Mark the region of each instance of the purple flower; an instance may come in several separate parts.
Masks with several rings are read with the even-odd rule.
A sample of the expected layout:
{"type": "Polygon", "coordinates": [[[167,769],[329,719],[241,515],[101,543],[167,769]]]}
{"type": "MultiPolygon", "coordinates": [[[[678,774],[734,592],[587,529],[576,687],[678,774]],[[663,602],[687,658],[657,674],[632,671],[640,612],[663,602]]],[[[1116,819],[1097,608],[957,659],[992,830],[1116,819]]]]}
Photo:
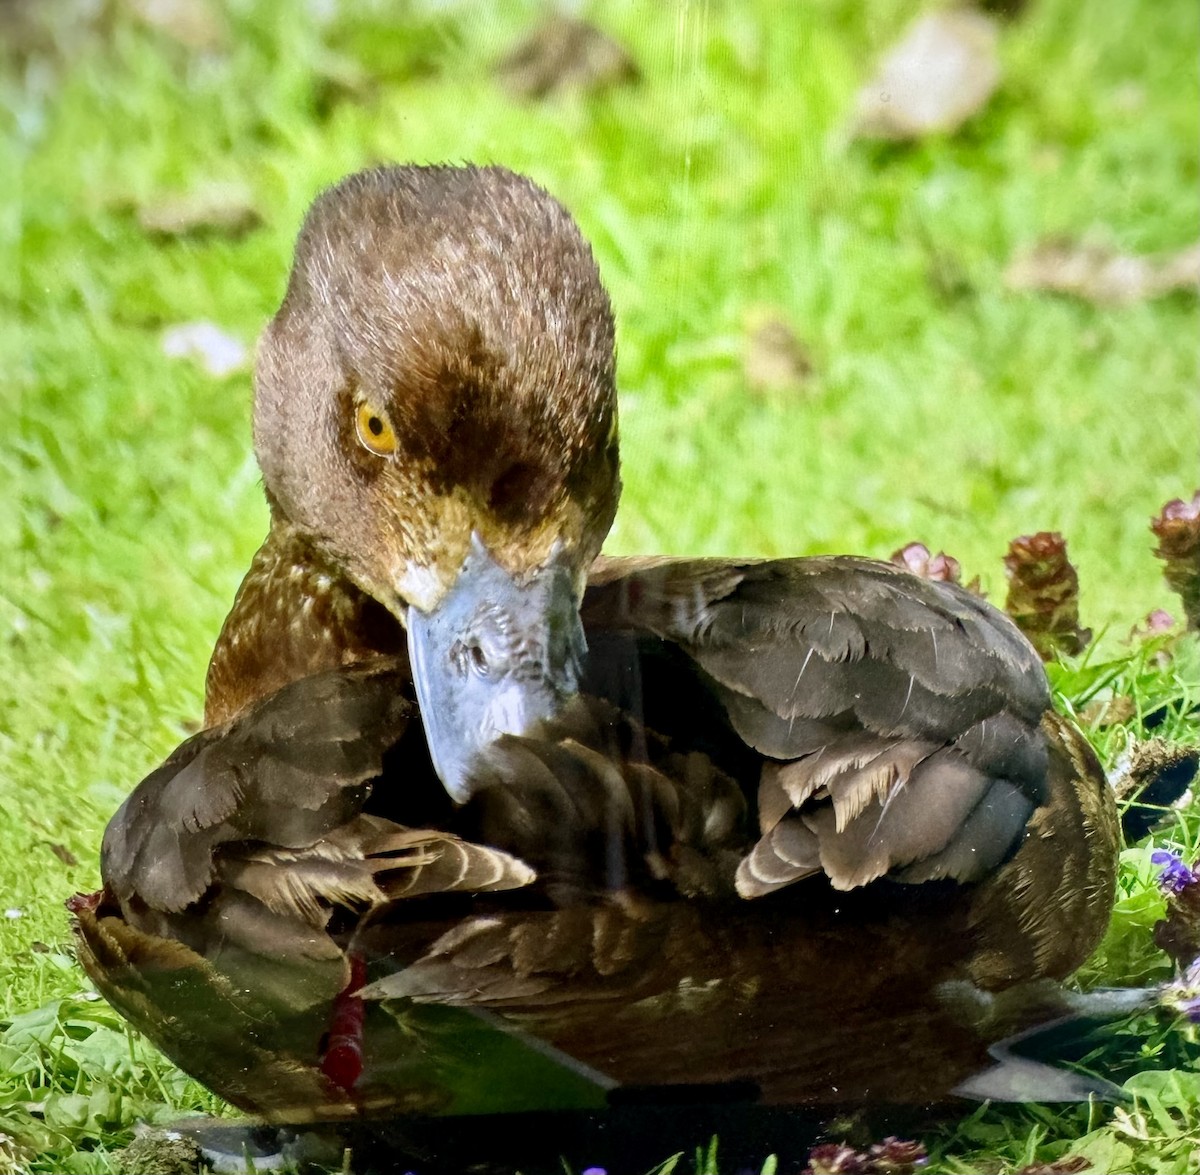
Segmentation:
{"type": "Polygon", "coordinates": [[[605,1169],[598,1167],[587,1167],[580,1175],[607,1175],[605,1169]]]}
{"type": "Polygon", "coordinates": [[[1165,985],[1163,991],[1163,1001],[1170,1009],[1196,1023],[1200,1023],[1200,956],[1197,956],[1185,970],[1173,981],[1165,985]]]}
{"type": "Polygon", "coordinates": [[[1163,866],[1158,878],[1158,884],[1166,894],[1179,895],[1191,886],[1200,882],[1200,876],[1193,869],[1189,869],[1178,855],[1166,850],[1158,850],[1151,854],[1151,863],[1163,866]]]}

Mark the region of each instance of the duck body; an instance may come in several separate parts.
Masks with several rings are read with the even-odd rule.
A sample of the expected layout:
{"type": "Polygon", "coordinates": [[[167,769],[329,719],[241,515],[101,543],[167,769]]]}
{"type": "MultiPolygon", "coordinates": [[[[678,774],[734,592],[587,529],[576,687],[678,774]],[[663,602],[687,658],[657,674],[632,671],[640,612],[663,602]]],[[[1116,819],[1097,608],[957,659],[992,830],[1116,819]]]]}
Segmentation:
{"type": "Polygon", "coordinates": [[[992,1039],[1062,1011],[1037,985],[1070,974],[1101,937],[1111,908],[1117,845],[1110,790],[1086,742],[1051,710],[1038,660],[1006,618],[962,590],[863,559],[837,558],[762,562],[601,560],[582,607],[591,654],[580,697],[552,726],[497,746],[467,804],[450,802],[428,759],[407,659],[385,653],[298,679],[188,742],[131,796],[105,835],[103,901],[80,916],[84,963],[104,993],[183,1067],[246,1110],[280,1116],[381,1111],[459,1113],[601,1105],[613,1087],[746,1085],[767,1102],[935,1101],[984,1067],[992,1039]],[[364,968],[361,1074],[345,1089],[329,1076],[329,1029],[358,960],[364,968]],[[982,1028],[963,992],[1034,992],[1017,1015],[982,1028]],[[931,659],[933,631],[941,633],[936,677],[931,659]]]}
{"type": "Polygon", "coordinates": [[[501,169],[389,168],[354,176],[319,199],[302,230],[288,292],[259,349],[254,434],[273,521],[216,644],[207,679],[206,726],[136,788],[108,826],[102,854],[103,891],[75,903],[81,962],[110,1001],[188,1071],[241,1108],[276,1118],[392,1112],[449,1114],[603,1105],[619,1087],[745,1087],[769,1103],[938,1100],[982,1067],[992,1040],[1061,1011],[1043,987],[1070,974],[1102,936],[1113,902],[1119,833],[1111,791],[1087,742],[1053,711],[1040,658],[1006,617],[965,590],[858,557],[755,561],[596,558],[618,496],[611,313],[587,246],[563,208],[529,182],[501,169]]]}

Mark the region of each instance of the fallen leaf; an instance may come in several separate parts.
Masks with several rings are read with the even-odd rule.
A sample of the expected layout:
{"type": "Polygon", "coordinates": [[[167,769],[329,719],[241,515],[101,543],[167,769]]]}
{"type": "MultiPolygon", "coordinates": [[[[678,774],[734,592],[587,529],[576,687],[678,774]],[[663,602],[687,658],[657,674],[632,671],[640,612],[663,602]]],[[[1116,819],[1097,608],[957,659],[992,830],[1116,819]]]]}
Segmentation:
{"type": "Polygon", "coordinates": [[[52,842],[50,845],[50,849],[61,862],[70,867],[78,866],[78,861],[73,853],[60,843],[52,842]]]}
{"type": "Polygon", "coordinates": [[[212,184],[184,193],[169,195],[139,205],[137,209],[138,223],[145,232],[161,236],[175,236],[213,234],[238,237],[262,224],[262,217],[248,188],[237,184],[212,184]]]}
{"type": "Polygon", "coordinates": [[[769,317],[751,329],[747,336],[743,358],[743,370],[747,384],[757,392],[770,392],[801,387],[812,375],[815,369],[812,357],[788,324],[778,317],[769,317]]]}
{"type": "Polygon", "coordinates": [[[108,21],[104,0],[0,0],[0,61],[11,61],[26,64],[32,59],[59,65],[70,61],[95,38],[103,35],[108,21]]]}
{"type": "Polygon", "coordinates": [[[163,332],[162,348],[167,357],[195,359],[213,378],[223,378],[246,368],[249,362],[249,351],[241,341],[226,333],[211,322],[202,321],[176,325],[163,332]]]}
{"type": "Polygon", "coordinates": [[[996,22],[977,10],[950,10],[922,15],[910,25],[898,43],[885,56],[875,76],[858,93],[853,126],[857,137],[910,141],[931,134],[953,132],[985,106],[1000,81],[996,22]]]}
{"type": "Polygon", "coordinates": [[[123,0],[124,7],[143,24],[169,37],[185,48],[202,52],[209,52],[222,48],[226,39],[226,29],[219,10],[210,0],[123,0]]]}
{"type": "Polygon", "coordinates": [[[1004,560],[1008,588],[1005,609],[1045,661],[1051,660],[1059,653],[1078,654],[1091,640],[1091,631],[1079,626],[1078,600],[1079,584],[1076,570],[1067,557],[1066,543],[1061,534],[1054,532],[1039,532],[1012,540],[1004,560]]]}
{"type": "Polygon", "coordinates": [[[328,118],[335,107],[342,103],[365,103],[376,93],[376,81],[362,64],[349,55],[326,51],[319,54],[313,63],[314,81],[313,101],[316,114],[322,120],[328,118]]]}
{"type": "Polygon", "coordinates": [[[555,14],[507,53],[495,66],[495,74],[508,89],[522,98],[539,98],[569,90],[596,93],[613,86],[639,81],[640,72],[632,56],[619,42],[589,22],[555,14]]]}
{"type": "Polygon", "coordinates": [[[1057,237],[1042,241],[1031,250],[1018,256],[1009,266],[1005,274],[1005,285],[1016,291],[1043,290],[1070,295],[1098,303],[1124,304],[1177,291],[1200,289],[1200,244],[1160,257],[1120,253],[1108,247],[1057,237]]]}

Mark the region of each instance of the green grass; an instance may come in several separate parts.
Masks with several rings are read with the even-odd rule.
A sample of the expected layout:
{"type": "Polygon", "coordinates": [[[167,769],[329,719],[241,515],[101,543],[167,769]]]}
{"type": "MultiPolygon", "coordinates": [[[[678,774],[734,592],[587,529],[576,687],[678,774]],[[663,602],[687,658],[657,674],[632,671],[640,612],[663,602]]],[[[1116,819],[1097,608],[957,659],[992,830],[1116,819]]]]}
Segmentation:
{"type": "MultiPolygon", "coordinates": [[[[0,270],[0,478],[13,489],[0,520],[0,896],[19,915],[0,925],[0,1128],[40,1154],[35,1169],[101,1170],[139,1113],[208,1102],[82,993],[87,981],[71,961],[63,898],[97,883],[100,832],[117,803],[199,715],[205,658],[267,518],[249,451],[247,376],[216,380],[160,351],[164,326],[207,317],[250,344],[280,299],[295,231],[313,193],[350,170],[384,159],[498,161],[535,176],[572,208],[594,245],[618,314],[625,494],[609,550],[756,555],[854,551],[883,556],[912,538],[950,551],[999,598],[1007,539],[1038,528],[1063,530],[1081,574],[1083,620],[1106,633],[1091,661],[1056,671],[1066,701],[1106,688],[1136,697],[1140,712],[1197,700],[1195,642],[1164,671],[1120,639],[1153,606],[1173,607],[1150,552],[1147,516],[1198,483],[1197,300],[1188,294],[1116,309],[1005,291],[1001,275],[1012,253],[1049,233],[1087,234],[1136,252],[1178,248],[1195,239],[1200,201],[1200,30],[1192,0],[1141,0],[1099,7],[1040,0],[1003,33],[1004,86],[988,110],[957,136],[896,149],[849,143],[844,126],[869,62],[902,28],[913,6],[895,2],[605,4],[595,10],[640,62],[642,85],[529,105],[505,96],[487,67],[539,14],[539,3],[334,3],[324,24],[303,4],[229,0],[225,50],[197,56],[106,6],[63,3],[58,27],[69,49],[4,66],[0,270]],[[154,240],[140,230],[128,204],[226,179],[248,185],[266,222],[243,239],[154,240]],[[746,321],[766,306],[785,317],[814,358],[814,377],[794,394],[750,395],[740,373],[746,321]],[[374,78],[359,99],[331,103],[329,76],[352,64],[374,78]],[[120,1079],[75,1054],[90,1040],[129,1059],[120,1079]],[[78,13],[105,10],[93,29],[78,13]]],[[[1099,1169],[1185,1170],[1184,1150],[1200,1145],[1200,1094],[1192,1071],[1169,1089],[1149,1089],[1123,1120],[1101,1111],[982,1110],[938,1143],[938,1170],[1010,1169],[1085,1137],[1099,1169]]],[[[1145,849],[1128,851],[1114,931],[1088,972],[1089,981],[1134,982],[1163,970],[1147,939],[1156,912],[1145,849]]],[[[1109,761],[1139,729],[1138,721],[1093,733],[1109,761]]],[[[1200,816],[1180,817],[1177,843],[1196,848],[1200,816]]],[[[1168,734],[1195,740],[1196,723],[1172,716],[1168,734]]]]}

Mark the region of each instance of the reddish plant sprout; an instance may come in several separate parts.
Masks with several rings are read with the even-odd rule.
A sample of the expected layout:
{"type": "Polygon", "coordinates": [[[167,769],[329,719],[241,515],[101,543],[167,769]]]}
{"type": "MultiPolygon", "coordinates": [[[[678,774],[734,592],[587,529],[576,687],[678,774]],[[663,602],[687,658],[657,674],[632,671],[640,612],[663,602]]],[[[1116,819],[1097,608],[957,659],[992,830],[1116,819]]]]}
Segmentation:
{"type": "Polygon", "coordinates": [[[1012,540],[1004,560],[1008,589],[1005,609],[1044,659],[1050,660],[1060,653],[1076,654],[1082,651],[1091,639],[1091,631],[1080,627],[1078,605],[1079,582],[1076,570],[1067,557],[1067,545],[1062,535],[1056,532],[1039,532],[1012,540]]]}
{"type": "Polygon", "coordinates": [[[1155,944],[1169,955],[1184,978],[1193,973],[1194,996],[1200,996],[1200,863],[1189,868],[1179,855],[1166,850],[1156,850],[1151,857],[1152,863],[1159,866],[1158,884],[1167,897],[1167,916],[1156,923],[1153,933],[1155,944]]]}
{"type": "MultiPolygon", "coordinates": [[[[934,581],[962,584],[961,566],[958,560],[941,551],[935,555],[921,542],[912,542],[892,553],[890,562],[922,578],[934,581]]],[[[979,596],[984,596],[977,576],[965,588],[979,596]]]]}
{"type": "Polygon", "coordinates": [[[961,583],[961,567],[958,561],[942,552],[932,555],[928,547],[919,542],[912,542],[892,553],[890,559],[892,563],[905,569],[922,578],[943,582],[961,583]]]}
{"type": "Polygon", "coordinates": [[[865,1155],[844,1143],[837,1144],[827,1143],[811,1148],[808,1158],[808,1164],[800,1175],[865,1175],[865,1155]]]}
{"type": "Polygon", "coordinates": [[[1161,608],[1152,610],[1141,623],[1132,627],[1128,639],[1132,641],[1149,639],[1170,632],[1176,625],[1175,617],[1169,612],[1161,608]]]}
{"type": "Polygon", "coordinates": [[[890,1136],[879,1143],[873,1144],[865,1151],[857,1150],[845,1143],[829,1143],[816,1146],[809,1152],[808,1163],[800,1175],[912,1175],[928,1163],[927,1152],[921,1143],[890,1136]]]}
{"type": "Polygon", "coordinates": [[[1158,542],[1153,552],[1163,563],[1163,573],[1168,586],[1181,598],[1188,630],[1200,631],[1200,488],[1190,500],[1174,499],[1165,505],[1159,515],[1151,520],[1151,528],[1158,542]]]}
{"type": "Polygon", "coordinates": [[[889,1136],[880,1143],[873,1144],[868,1151],[869,1171],[874,1175],[911,1175],[919,1168],[928,1164],[928,1157],[924,1146],[920,1142],[900,1139],[894,1136],[889,1136]]]}
{"type": "Polygon", "coordinates": [[[93,913],[98,909],[105,896],[103,889],[88,894],[77,893],[68,898],[64,903],[69,912],[76,914],[84,912],[93,913]]]}
{"type": "Polygon", "coordinates": [[[1146,631],[1151,634],[1156,634],[1170,631],[1176,623],[1174,616],[1169,612],[1163,609],[1155,609],[1148,614],[1144,622],[1146,631]]]}

